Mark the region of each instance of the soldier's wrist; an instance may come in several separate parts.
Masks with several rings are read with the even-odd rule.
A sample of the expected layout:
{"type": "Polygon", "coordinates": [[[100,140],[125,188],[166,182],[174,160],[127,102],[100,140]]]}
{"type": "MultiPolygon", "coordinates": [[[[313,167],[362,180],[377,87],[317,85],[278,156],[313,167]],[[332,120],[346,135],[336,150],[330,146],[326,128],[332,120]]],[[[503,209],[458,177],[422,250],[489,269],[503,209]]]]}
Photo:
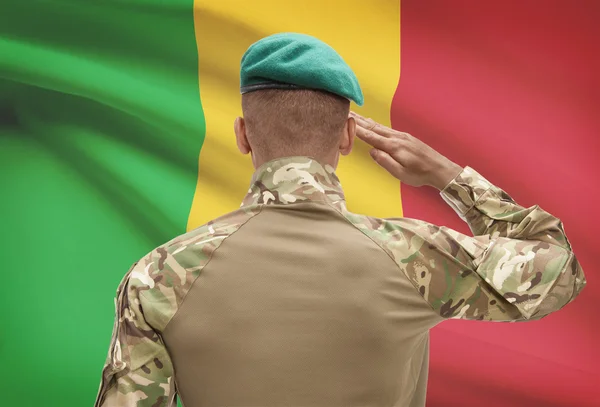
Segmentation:
{"type": "Polygon", "coordinates": [[[435,173],[434,172],[431,182],[428,184],[441,191],[454,179],[462,172],[463,168],[459,165],[453,162],[449,162],[448,164],[443,166],[435,173]]]}

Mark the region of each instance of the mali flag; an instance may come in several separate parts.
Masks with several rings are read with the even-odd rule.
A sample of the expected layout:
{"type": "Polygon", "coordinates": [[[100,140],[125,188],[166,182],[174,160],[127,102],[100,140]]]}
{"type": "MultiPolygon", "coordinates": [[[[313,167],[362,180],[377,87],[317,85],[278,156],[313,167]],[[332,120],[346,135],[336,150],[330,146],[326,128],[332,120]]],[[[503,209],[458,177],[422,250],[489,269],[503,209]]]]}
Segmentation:
{"type": "MultiPolygon", "coordinates": [[[[359,113],[417,136],[461,165],[471,165],[525,206],[537,204],[561,218],[590,284],[580,297],[562,311],[540,321],[515,324],[448,321],[433,329],[428,406],[578,406],[598,406],[600,352],[596,342],[600,329],[596,263],[598,259],[600,150],[600,56],[600,2],[593,0],[500,1],[388,0],[195,0],[2,0],[0,11],[0,194],[2,280],[0,350],[0,404],[8,406],[83,406],[93,404],[108,347],[114,312],[112,301],[118,283],[131,264],[160,243],[238,207],[248,187],[253,170],[250,159],[237,153],[232,129],[234,118],[241,113],[238,86],[239,59],[247,46],[263,36],[286,30],[313,34],[335,47],[355,70],[365,93],[365,106],[359,113]]],[[[372,162],[362,141],[351,156],[342,159],[338,173],[345,187],[349,210],[384,217],[414,217],[470,232],[433,189],[402,186],[372,162]]]]}

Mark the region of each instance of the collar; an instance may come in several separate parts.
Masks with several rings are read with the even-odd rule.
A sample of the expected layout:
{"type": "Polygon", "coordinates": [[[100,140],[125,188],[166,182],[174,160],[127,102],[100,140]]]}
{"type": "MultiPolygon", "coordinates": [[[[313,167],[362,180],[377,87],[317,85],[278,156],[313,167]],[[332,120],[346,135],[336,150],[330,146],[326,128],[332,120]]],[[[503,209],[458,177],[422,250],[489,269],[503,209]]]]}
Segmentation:
{"type": "Polygon", "coordinates": [[[261,204],[287,204],[306,201],[328,202],[341,209],[345,208],[345,199],[341,184],[332,167],[328,164],[322,165],[314,157],[306,156],[292,156],[274,159],[263,164],[253,174],[249,190],[240,207],[261,204]]]}

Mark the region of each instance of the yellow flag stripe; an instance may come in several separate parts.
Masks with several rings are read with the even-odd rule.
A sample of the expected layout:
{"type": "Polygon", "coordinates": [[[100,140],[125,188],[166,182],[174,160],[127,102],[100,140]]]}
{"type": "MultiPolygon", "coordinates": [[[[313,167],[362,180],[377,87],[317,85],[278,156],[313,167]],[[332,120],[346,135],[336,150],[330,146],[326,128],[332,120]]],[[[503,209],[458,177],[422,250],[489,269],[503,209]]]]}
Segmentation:
{"type": "MultiPolygon", "coordinates": [[[[237,149],[233,128],[233,120],[241,114],[239,86],[239,65],[241,57],[248,46],[262,37],[278,32],[299,32],[316,36],[336,49],[356,73],[365,94],[364,108],[353,107],[357,112],[389,126],[392,99],[400,77],[400,1],[378,0],[364,1],[360,0],[330,1],[313,0],[297,1],[267,0],[246,1],[230,0],[194,0],[194,20],[199,59],[199,82],[201,99],[206,122],[206,137],[200,154],[198,179],[187,227],[190,230],[225,213],[237,209],[247,191],[254,170],[250,157],[241,155],[237,149]]],[[[398,182],[373,162],[368,154],[369,147],[357,139],[354,151],[348,156],[342,157],[337,171],[344,189],[349,210],[380,217],[401,217],[402,211],[398,182]]]]}

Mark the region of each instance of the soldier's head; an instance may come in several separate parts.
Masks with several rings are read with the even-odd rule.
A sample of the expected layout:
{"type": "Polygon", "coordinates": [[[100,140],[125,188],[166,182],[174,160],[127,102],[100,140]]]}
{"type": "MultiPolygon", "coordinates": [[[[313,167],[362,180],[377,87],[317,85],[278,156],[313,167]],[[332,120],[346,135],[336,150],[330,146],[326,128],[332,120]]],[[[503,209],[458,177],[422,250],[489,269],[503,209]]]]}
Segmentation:
{"type": "Polygon", "coordinates": [[[352,151],[355,134],[355,120],[349,117],[350,101],[345,98],[325,91],[302,89],[263,89],[242,95],[242,104],[243,118],[235,119],[235,130],[238,147],[242,153],[252,152],[253,161],[256,167],[267,161],[280,157],[300,155],[313,157],[322,162],[331,164],[335,169],[340,154],[347,155],[352,151]]]}
{"type": "Polygon", "coordinates": [[[240,76],[243,116],[236,119],[234,126],[239,150],[245,154],[251,152],[255,168],[275,158],[298,155],[311,156],[336,168],[340,156],[351,153],[355,135],[355,121],[349,115],[351,99],[359,105],[363,104],[363,94],[354,73],[342,58],[332,47],[311,36],[293,33],[280,33],[262,39],[251,45],[242,57],[240,76]]]}

